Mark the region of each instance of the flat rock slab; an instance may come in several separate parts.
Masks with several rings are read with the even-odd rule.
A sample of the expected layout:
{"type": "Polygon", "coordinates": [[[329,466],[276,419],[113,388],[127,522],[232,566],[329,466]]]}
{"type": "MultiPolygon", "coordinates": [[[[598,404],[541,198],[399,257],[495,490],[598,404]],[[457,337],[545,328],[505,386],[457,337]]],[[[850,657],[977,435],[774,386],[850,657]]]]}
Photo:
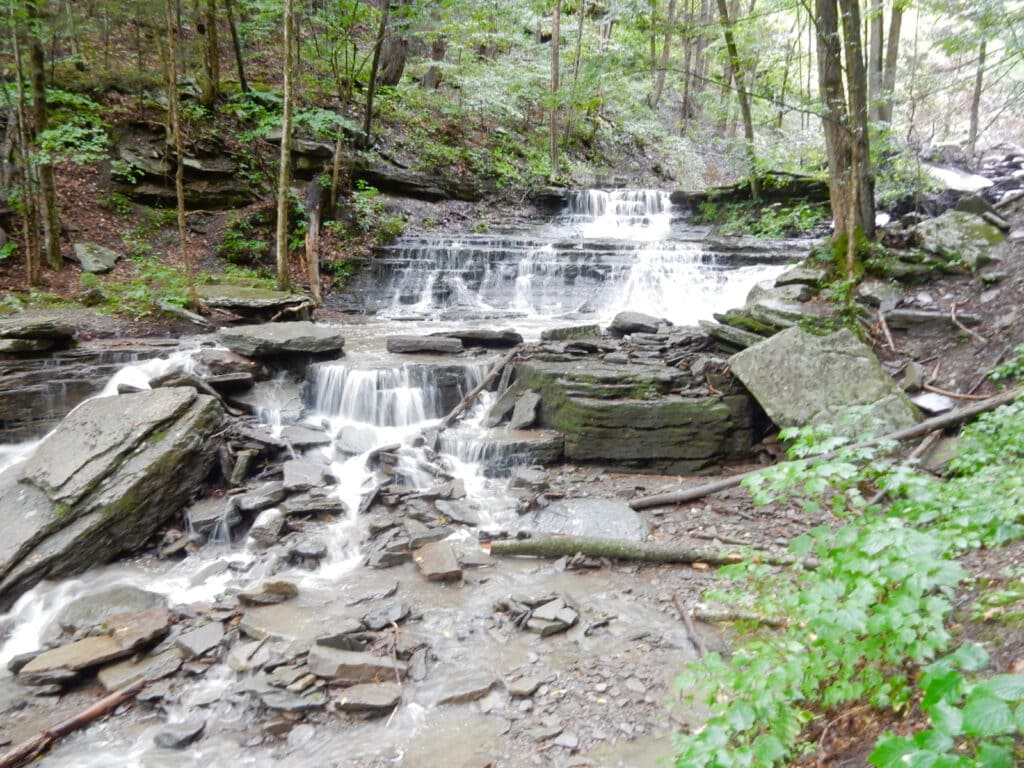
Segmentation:
{"type": "Polygon", "coordinates": [[[214,621],[192,630],[184,633],[176,639],[175,645],[186,657],[191,658],[201,657],[218,647],[222,643],[225,634],[223,626],[220,622],[214,621]]]}
{"type": "Polygon", "coordinates": [[[599,338],[601,335],[601,328],[597,325],[580,325],[576,326],[568,326],[543,330],[540,338],[544,341],[566,341],[593,338],[599,338]]]}
{"type": "Polygon", "coordinates": [[[316,462],[303,459],[292,459],[286,461],[283,466],[283,487],[286,493],[291,493],[304,491],[323,485],[325,466],[316,462]]]}
{"type": "Polygon", "coordinates": [[[870,348],[845,329],[822,337],[792,327],[731,357],[730,366],[733,373],[750,391],[774,423],[781,427],[791,427],[809,424],[832,424],[843,434],[857,435],[870,431],[880,434],[916,424],[919,414],[892,377],[886,373],[870,348]],[[856,406],[867,406],[865,411],[853,413],[849,410],[856,406]]]}
{"type": "Polygon", "coordinates": [[[280,438],[295,448],[303,449],[328,445],[332,442],[331,437],[323,430],[301,425],[291,425],[283,427],[280,438]]]}
{"type": "Polygon", "coordinates": [[[924,250],[952,262],[964,264],[974,271],[998,259],[993,249],[1004,240],[1004,236],[1001,230],[978,215],[958,210],[948,210],[938,217],[924,221],[915,228],[913,233],[915,241],[924,250]]]}
{"type": "Polygon", "coordinates": [[[121,254],[111,249],[89,242],[76,242],[73,247],[74,258],[80,264],[83,271],[93,273],[103,273],[111,271],[121,257],[121,254]]]}
{"type": "Polygon", "coordinates": [[[457,338],[446,336],[423,336],[399,335],[386,338],[386,348],[388,352],[399,354],[457,354],[463,351],[463,343],[457,338]]]}
{"type": "Polygon", "coordinates": [[[512,329],[496,330],[474,329],[461,329],[430,334],[434,336],[456,338],[465,346],[475,346],[489,348],[509,348],[517,346],[523,343],[523,336],[512,329]]]}
{"type": "Polygon", "coordinates": [[[345,341],[338,326],[320,325],[307,321],[268,323],[219,329],[216,339],[226,347],[240,354],[256,358],[295,354],[321,354],[341,352],[345,341]]]}
{"type": "Polygon", "coordinates": [[[46,317],[19,317],[0,319],[0,339],[47,339],[61,341],[68,341],[74,336],[76,328],[71,324],[58,318],[46,317]]]}
{"type": "Polygon", "coordinates": [[[658,318],[638,312],[630,311],[624,311],[616,315],[609,326],[609,331],[614,335],[622,335],[636,333],[657,333],[664,321],[658,318]]]}
{"type": "Polygon", "coordinates": [[[459,704],[479,700],[500,685],[500,681],[493,671],[484,669],[465,671],[457,670],[449,665],[435,670],[432,676],[433,681],[426,693],[427,700],[436,705],[459,704]]]}
{"type": "Polygon", "coordinates": [[[90,637],[41,653],[23,667],[19,673],[19,677],[30,679],[57,669],[64,669],[78,671],[124,657],[130,653],[115,639],[108,635],[90,637]]]}
{"type": "Polygon", "coordinates": [[[211,307],[236,311],[240,310],[243,315],[246,310],[281,310],[300,305],[310,300],[307,296],[288,293],[260,287],[219,284],[203,284],[195,286],[197,293],[204,303],[211,307]]]}
{"type": "Polygon", "coordinates": [[[389,682],[382,683],[358,684],[345,689],[341,692],[336,701],[340,709],[347,712],[379,712],[391,710],[401,701],[401,688],[397,683],[389,682]]]}
{"type": "Polygon", "coordinates": [[[97,678],[106,691],[111,692],[132,684],[143,679],[151,681],[170,676],[179,670],[183,661],[181,652],[173,648],[153,656],[147,657],[139,661],[126,660],[109,665],[99,671],[97,678]]]}
{"type": "Polygon", "coordinates": [[[193,720],[166,726],[154,736],[154,742],[158,747],[166,749],[183,749],[198,739],[204,731],[206,726],[206,720],[193,720]]]}
{"type": "Polygon", "coordinates": [[[462,570],[454,550],[447,542],[439,541],[426,544],[413,554],[413,559],[422,574],[430,581],[456,581],[462,577],[462,570]]]}
{"type": "Polygon", "coordinates": [[[554,502],[545,508],[524,515],[517,519],[511,528],[511,532],[528,531],[561,535],[611,538],[632,541],[642,541],[646,539],[649,531],[644,519],[624,501],[595,499],[573,498],[554,502]]]}
{"type": "Polygon", "coordinates": [[[540,395],[532,391],[525,391],[516,401],[509,421],[508,430],[521,430],[529,428],[535,424],[541,402],[540,395]]]}
{"type": "Polygon", "coordinates": [[[307,663],[311,672],[319,677],[344,683],[362,683],[383,682],[395,680],[396,676],[404,676],[407,670],[407,663],[365,652],[358,652],[339,650],[315,644],[310,650],[307,663]]]}
{"type": "Polygon", "coordinates": [[[167,601],[162,595],[127,584],[120,584],[101,589],[95,592],[84,595],[66,606],[59,615],[58,621],[62,629],[72,634],[80,630],[90,630],[106,622],[110,616],[146,611],[151,608],[163,607],[167,601]]]}

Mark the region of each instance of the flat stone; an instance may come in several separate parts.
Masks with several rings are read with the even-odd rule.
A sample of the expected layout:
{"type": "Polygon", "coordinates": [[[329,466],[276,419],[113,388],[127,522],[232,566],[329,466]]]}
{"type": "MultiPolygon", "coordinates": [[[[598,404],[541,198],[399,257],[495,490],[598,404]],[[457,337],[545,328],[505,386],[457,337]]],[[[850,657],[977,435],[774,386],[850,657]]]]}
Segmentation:
{"type": "Polygon", "coordinates": [[[533,695],[544,682],[541,678],[533,676],[523,676],[515,679],[506,683],[505,687],[509,694],[514,697],[529,697],[533,695]]]}
{"type": "Polygon", "coordinates": [[[237,673],[247,673],[261,668],[272,660],[272,650],[264,639],[235,645],[229,653],[226,660],[229,667],[237,673]]]}
{"type": "Polygon", "coordinates": [[[952,410],[956,407],[956,403],[952,398],[933,392],[923,392],[912,397],[910,401],[924,412],[931,415],[936,415],[948,412],[952,410]]]}
{"type": "Polygon", "coordinates": [[[226,535],[241,523],[241,517],[235,505],[234,497],[210,496],[199,501],[189,507],[187,511],[189,522],[193,531],[204,538],[217,534],[226,535]]]}
{"type": "Polygon", "coordinates": [[[422,336],[399,335],[386,338],[386,348],[388,352],[399,354],[420,354],[424,353],[447,354],[457,354],[463,351],[463,344],[459,339],[445,336],[422,336]]]}
{"type": "Polygon", "coordinates": [[[294,583],[284,580],[277,580],[264,582],[251,589],[240,593],[238,597],[243,604],[257,606],[278,604],[298,596],[299,592],[298,588],[294,583]]]}
{"type": "Polygon", "coordinates": [[[565,341],[592,338],[599,338],[601,335],[601,328],[597,325],[576,325],[542,330],[541,339],[544,341],[565,341]]]}
{"type": "Polygon", "coordinates": [[[258,544],[265,547],[271,546],[280,539],[285,521],[285,514],[278,508],[264,509],[255,520],[249,531],[249,538],[258,544]]]}
{"type": "Polygon", "coordinates": [[[97,679],[107,692],[113,692],[143,679],[150,681],[162,679],[176,673],[182,665],[182,653],[174,647],[156,655],[144,658],[138,661],[126,660],[103,667],[97,675],[97,679]]]}
{"type": "Polygon", "coordinates": [[[404,621],[411,613],[410,605],[402,601],[397,601],[383,607],[376,608],[365,615],[362,621],[366,628],[372,631],[379,631],[404,621]]]}
{"type": "Polygon", "coordinates": [[[113,250],[94,243],[80,241],[74,244],[73,249],[74,258],[80,265],[84,272],[95,273],[103,273],[111,271],[115,266],[117,261],[121,258],[121,254],[113,250]]]}
{"type": "Polygon", "coordinates": [[[458,704],[479,700],[501,684],[493,672],[485,670],[478,670],[448,674],[452,670],[440,669],[435,671],[438,681],[432,685],[434,702],[438,705],[458,704]]]}
{"type": "Polygon", "coordinates": [[[323,486],[325,468],[322,464],[303,459],[291,459],[284,462],[283,467],[283,487],[286,493],[292,493],[309,490],[314,487],[323,486]]]}
{"type": "Polygon", "coordinates": [[[616,315],[609,326],[609,331],[615,335],[624,335],[638,332],[645,333],[657,333],[663,321],[655,317],[638,312],[624,311],[616,315]]]}
{"type": "Polygon", "coordinates": [[[383,682],[380,683],[357,684],[342,690],[335,700],[341,710],[347,712],[379,712],[391,710],[401,701],[401,687],[395,682],[383,682]]]}
{"type": "Polygon", "coordinates": [[[214,621],[184,633],[175,639],[175,646],[189,659],[203,656],[220,646],[224,638],[224,629],[222,623],[214,621]]]}
{"type": "Polygon", "coordinates": [[[154,736],[154,742],[158,747],[166,749],[183,749],[195,741],[203,734],[206,724],[206,720],[194,720],[166,726],[154,736]]]}
{"type": "Polygon", "coordinates": [[[309,491],[295,494],[286,499],[281,505],[281,509],[289,516],[340,515],[345,513],[346,508],[343,501],[333,494],[329,488],[311,488],[309,491]]]}
{"type": "Polygon", "coordinates": [[[869,430],[882,433],[916,424],[919,418],[918,413],[894,380],[884,370],[872,351],[846,329],[824,336],[816,336],[794,327],[730,357],[730,367],[733,373],[750,391],[773,421],[782,428],[810,424],[833,424],[840,433],[857,435],[869,430]],[[867,410],[851,416],[850,408],[856,406],[867,406],[867,410]]]}
{"type": "Polygon", "coordinates": [[[106,627],[116,641],[125,649],[133,651],[151,645],[166,636],[171,626],[171,618],[170,613],[164,606],[157,606],[142,612],[126,614],[119,614],[109,617],[106,622],[106,627]]]}
{"type": "Polygon", "coordinates": [[[0,354],[34,354],[48,351],[54,349],[57,345],[56,341],[49,339],[0,339],[0,354]]]}
{"type": "Polygon", "coordinates": [[[764,340],[765,336],[733,326],[700,319],[699,324],[712,338],[728,347],[739,349],[744,349],[764,340]]]}
{"type": "Polygon", "coordinates": [[[256,358],[288,354],[315,354],[338,353],[344,348],[344,338],[339,327],[315,324],[307,321],[268,323],[219,329],[217,336],[218,343],[240,354],[256,358]]]}
{"type": "Polygon", "coordinates": [[[267,691],[259,694],[260,699],[264,705],[270,709],[298,714],[323,709],[327,703],[327,698],[321,691],[308,694],[299,694],[287,691],[267,691]]]}
{"type": "Polygon", "coordinates": [[[265,483],[233,497],[236,508],[241,512],[250,513],[257,513],[269,508],[283,500],[286,495],[282,483],[275,481],[265,483]]]}
{"type": "Polygon", "coordinates": [[[341,650],[354,650],[351,635],[367,630],[362,621],[351,617],[345,617],[339,619],[329,632],[316,637],[315,643],[326,647],[341,650]]]}
{"type": "Polygon", "coordinates": [[[344,683],[366,683],[395,680],[396,674],[403,677],[407,670],[407,663],[365,652],[357,652],[338,650],[315,644],[310,650],[307,663],[311,672],[319,677],[344,683]]]}
{"type": "Polygon", "coordinates": [[[296,449],[302,449],[325,446],[331,444],[332,439],[325,431],[302,425],[287,425],[281,431],[281,439],[296,449]]]}
{"type": "Polygon", "coordinates": [[[546,507],[519,517],[510,528],[511,532],[526,531],[559,535],[612,538],[633,541],[644,541],[648,534],[648,527],[643,518],[624,501],[604,499],[571,498],[554,502],[546,507]]]}
{"type": "Polygon", "coordinates": [[[462,570],[454,551],[447,542],[440,541],[427,544],[416,551],[413,555],[413,559],[422,574],[430,581],[454,581],[462,578],[462,570]]]}
{"type": "Polygon", "coordinates": [[[128,655],[132,652],[124,647],[110,635],[88,637],[42,653],[20,669],[19,678],[28,679],[56,670],[64,669],[75,672],[102,664],[128,655]]]}
{"type": "Polygon", "coordinates": [[[801,284],[810,286],[814,288],[819,288],[826,280],[828,273],[824,268],[812,267],[801,264],[788,269],[776,278],[775,283],[776,286],[782,286],[794,284],[801,284]]]}
{"type": "Polygon", "coordinates": [[[128,584],[119,584],[84,595],[67,605],[58,615],[58,622],[62,629],[72,634],[80,630],[90,630],[104,624],[111,615],[139,613],[155,607],[163,607],[166,599],[158,593],[148,591],[128,584]]]}
{"type": "Polygon", "coordinates": [[[0,318],[0,339],[48,339],[60,342],[68,342],[74,337],[76,329],[73,325],[62,319],[54,317],[45,317],[17,316],[9,318],[0,318]]]}
{"type": "Polygon", "coordinates": [[[512,329],[497,330],[475,329],[460,329],[430,335],[456,338],[465,346],[475,346],[489,348],[509,348],[517,346],[523,343],[523,336],[512,329]]]}
{"type": "Polygon", "coordinates": [[[541,404],[541,397],[536,392],[530,391],[526,391],[517,399],[508,426],[509,430],[520,430],[529,428],[533,426],[537,420],[538,410],[541,404]]]}
{"type": "Polygon", "coordinates": [[[1004,236],[1001,230],[975,214],[956,210],[948,210],[936,218],[927,220],[916,226],[913,233],[916,242],[924,250],[948,261],[964,265],[974,271],[996,260],[994,247],[1003,241],[1004,236]]]}

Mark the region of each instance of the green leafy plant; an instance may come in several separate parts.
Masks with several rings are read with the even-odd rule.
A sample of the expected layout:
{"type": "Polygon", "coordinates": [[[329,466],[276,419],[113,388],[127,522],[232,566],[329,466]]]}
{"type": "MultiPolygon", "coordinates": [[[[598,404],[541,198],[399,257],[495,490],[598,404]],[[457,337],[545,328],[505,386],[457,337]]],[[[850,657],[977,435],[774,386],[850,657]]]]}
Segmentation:
{"type": "Polygon", "coordinates": [[[1024,345],[1019,345],[1014,349],[1012,359],[1006,361],[991,370],[988,375],[989,380],[999,383],[1001,386],[1008,382],[1015,382],[1024,377],[1024,345]]]}
{"type": "Polygon", "coordinates": [[[17,251],[17,244],[13,241],[9,241],[0,246],[0,262],[2,262],[14,255],[17,251]]]}

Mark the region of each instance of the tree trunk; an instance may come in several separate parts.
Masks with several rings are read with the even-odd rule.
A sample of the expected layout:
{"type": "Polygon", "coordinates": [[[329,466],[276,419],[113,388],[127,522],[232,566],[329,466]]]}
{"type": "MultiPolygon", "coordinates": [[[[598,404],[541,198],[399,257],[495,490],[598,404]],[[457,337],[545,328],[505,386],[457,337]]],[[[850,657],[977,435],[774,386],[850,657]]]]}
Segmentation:
{"type": "MultiPolygon", "coordinates": [[[[28,25],[29,55],[29,78],[32,95],[33,130],[36,137],[48,128],[48,112],[46,96],[44,52],[42,42],[42,25],[40,0],[26,0],[25,6],[28,25]]],[[[60,249],[60,227],[53,165],[49,162],[39,162],[38,166],[39,190],[41,201],[41,216],[43,257],[47,266],[55,270],[62,270],[63,264],[60,249]]]]}
{"type": "Polygon", "coordinates": [[[665,33],[660,59],[658,63],[654,86],[649,102],[652,109],[656,110],[662,95],[668,66],[671,54],[671,44],[674,32],[676,16],[677,0],[669,0],[665,33]]]}
{"type": "Polygon", "coordinates": [[[551,46],[551,75],[550,86],[551,100],[549,120],[550,177],[553,181],[559,175],[559,136],[558,113],[559,71],[560,23],[561,0],[555,0],[553,8],[551,46]]]}
{"type": "Polygon", "coordinates": [[[284,61],[282,127],[277,194],[277,213],[275,247],[277,274],[277,286],[279,290],[287,290],[290,286],[288,258],[288,245],[290,162],[291,133],[292,129],[292,94],[294,27],[294,0],[284,0],[283,39],[283,55],[284,61]]]}
{"type": "Polygon", "coordinates": [[[901,1],[896,0],[891,11],[890,25],[883,71],[882,100],[880,111],[880,119],[886,124],[892,124],[893,102],[893,96],[895,89],[896,76],[903,10],[901,1]]]}
{"type": "MultiPolygon", "coordinates": [[[[408,0],[398,0],[397,13],[391,13],[391,33],[386,36],[382,44],[378,79],[378,86],[394,86],[399,83],[404,72],[408,55],[409,41],[405,31],[402,12],[408,4],[408,0]]],[[[390,0],[383,0],[388,4],[390,0]]]]}
{"type": "Polygon", "coordinates": [[[975,158],[976,148],[979,131],[979,119],[980,103],[983,90],[983,84],[986,55],[987,43],[984,39],[980,45],[974,87],[972,95],[970,111],[970,124],[967,148],[967,157],[971,167],[976,167],[975,158]]]}
{"type": "Polygon", "coordinates": [[[744,130],[745,142],[750,178],[751,199],[756,202],[760,200],[760,192],[757,174],[756,149],[754,143],[754,137],[750,99],[745,87],[745,79],[740,60],[727,5],[725,0],[717,0],[718,7],[729,57],[730,67],[736,83],[738,97],[744,130]]]}
{"type": "Polygon", "coordinates": [[[198,297],[196,293],[194,267],[187,239],[185,212],[185,201],[183,184],[184,168],[184,149],[182,137],[177,83],[178,79],[177,62],[177,37],[171,5],[168,1],[165,5],[167,33],[168,64],[167,71],[168,105],[170,127],[176,155],[175,184],[177,207],[177,225],[181,255],[186,268],[190,303],[194,308],[198,306],[198,297]]]}
{"type": "Polygon", "coordinates": [[[27,285],[32,286],[41,284],[42,280],[41,270],[42,252],[39,236],[39,210],[35,191],[37,186],[31,161],[31,148],[33,141],[32,127],[30,122],[28,100],[24,85],[24,64],[21,52],[19,27],[13,17],[14,11],[11,7],[12,18],[10,26],[12,50],[14,59],[17,102],[11,112],[16,116],[17,136],[16,148],[22,179],[20,194],[22,205],[22,230],[25,255],[25,277],[27,285]]]}
{"type": "Polygon", "coordinates": [[[308,185],[305,205],[307,214],[307,229],[305,239],[306,265],[310,291],[314,304],[318,306],[322,304],[320,285],[319,246],[319,239],[322,215],[323,195],[323,189],[318,178],[314,178],[308,185]]]}
{"type": "Polygon", "coordinates": [[[217,11],[216,0],[205,0],[201,29],[205,31],[205,43],[203,49],[203,71],[201,101],[203,106],[210,107],[216,102],[220,95],[219,44],[217,29],[217,11]]]}
{"type": "Polygon", "coordinates": [[[853,151],[851,157],[853,200],[855,211],[854,219],[856,227],[867,239],[873,239],[875,230],[874,215],[874,196],[870,168],[869,139],[869,106],[867,86],[867,76],[864,61],[858,0],[839,0],[843,28],[849,111],[853,141],[853,151]]]}
{"type": "Polygon", "coordinates": [[[582,48],[582,44],[584,33],[586,13],[587,0],[579,0],[578,13],[578,20],[577,35],[574,55],[572,84],[574,88],[578,79],[579,71],[581,64],[582,48]]]}
{"type": "Polygon", "coordinates": [[[378,32],[373,51],[366,100],[363,133],[361,144],[364,149],[372,145],[371,137],[373,105],[381,57],[381,51],[386,35],[390,13],[390,0],[384,0],[378,32]]]}
{"type": "Polygon", "coordinates": [[[870,104],[870,119],[872,123],[881,121],[883,98],[883,68],[884,64],[883,55],[884,13],[883,0],[870,0],[870,6],[868,10],[869,35],[869,47],[867,63],[868,96],[870,104]]]}
{"type": "Polygon", "coordinates": [[[232,45],[238,74],[240,89],[243,93],[248,93],[250,89],[246,79],[242,49],[233,11],[233,0],[225,0],[225,9],[232,41],[232,45]]]}

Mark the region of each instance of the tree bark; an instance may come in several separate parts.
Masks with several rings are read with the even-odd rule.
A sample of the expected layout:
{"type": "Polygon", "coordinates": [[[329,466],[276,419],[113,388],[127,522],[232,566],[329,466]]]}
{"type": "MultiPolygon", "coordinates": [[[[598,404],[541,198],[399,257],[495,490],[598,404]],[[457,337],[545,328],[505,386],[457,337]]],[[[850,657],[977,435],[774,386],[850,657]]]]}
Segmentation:
{"type": "Polygon", "coordinates": [[[553,8],[551,46],[551,72],[550,85],[551,101],[549,117],[549,136],[550,176],[552,180],[556,179],[559,173],[559,137],[558,114],[559,71],[560,25],[561,0],[555,0],[553,8]]]}
{"type": "Polygon", "coordinates": [[[875,122],[880,122],[882,118],[883,94],[883,72],[884,62],[883,57],[884,11],[883,0],[870,0],[870,5],[868,11],[868,21],[870,33],[867,63],[868,95],[870,103],[870,121],[875,122]]]}
{"type": "Polygon", "coordinates": [[[25,253],[25,277],[27,285],[33,286],[42,283],[41,267],[42,259],[42,250],[39,235],[39,210],[34,192],[37,187],[30,155],[30,149],[34,139],[30,122],[28,101],[24,85],[24,65],[19,37],[20,33],[12,6],[10,27],[12,51],[15,66],[17,103],[11,109],[16,121],[18,139],[15,146],[22,178],[21,190],[22,208],[22,230],[25,253]]]}
{"type": "Polygon", "coordinates": [[[202,15],[203,27],[205,31],[205,43],[203,49],[203,76],[201,100],[202,105],[207,107],[211,106],[216,102],[220,95],[219,41],[217,31],[217,11],[216,0],[205,0],[204,10],[202,15]]]}
{"type": "Polygon", "coordinates": [[[669,0],[665,32],[660,59],[658,63],[654,86],[650,99],[650,107],[656,110],[661,98],[665,82],[667,70],[671,54],[671,44],[674,32],[677,7],[677,0],[669,0]]]}
{"type": "Polygon", "coordinates": [[[177,209],[177,226],[181,253],[186,269],[190,303],[194,308],[198,306],[198,297],[196,293],[194,267],[187,239],[185,212],[185,201],[183,184],[184,168],[184,147],[182,137],[177,83],[178,79],[177,60],[177,37],[171,3],[167,1],[165,8],[168,56],[167,78],[169,119],[176,157],[175,182],[177,209]]]}
{"type": "MultiPolygon", "coordinates": [[[[36,137],[48,128],[48,113],[45,78],[45,64],[41,33],[41,0],[26,0],[25,5],[28,27],[29,55],[29,78],[32,95],[33,130],[36,137]]],[[[60,226],[55,187],[54,167],[49,161],[38,163],[39,190],[41,201],[42,246],[43,258],[47,266],[58,271],[62,269],[63,263],[60,251],[60,226]]]]}
{"type": "Polygon", "coordinates": [[[742,68],[734,35],[726,0],[717,0],[717,3],[729,56],[730,67],[737,87],[737,93],[744,130],[745,142],[750,177],[749,181],[752,201],[756,202],[760,200],[760,191],[757,173],[756,151],[754,143],[754,137],[750,99],[745,87],[745,74],[742,68]]]}
{"type": "MultiPolygon", "coordinates": [[[[607,538],[575,536],[555,536],[543,534],[535,534],[528,539],[501,539],[490,541],[490,554],[501,556],[570,557],[579,554],[589,557],[657,563],[706,563],[710,565],[726,565],[753,559],[773,565],[791,565],[799,561],[791,555],[778,555],[750,547],[737,546],[729,547],[711,547],[685,543],[641,542],[607,538]]],[[[801,561],[807,566],[814,567],[813,561],[801,561]]]]}
{"type": "Polygon", "coordinates": [[[520,351],[520,347],[516,347],[508,352],[488,373],[480,383],[463,398],[441,422],[441,427],[445,429],[451,427],[463,412],[465,412],[476,399],[498,376],[514,359],[520,351]]]}
{"type": "Polygon", "coordinates": [[[290,175],[290,156],[292,121],[292,94],[294,27],[294,0],[284,0],[283,36],[284,40],[283,53],[284,61],[282,127],[277,194],[277,214],[275,244],[277,275],[277,286],[279,290],[287,290],[290,286],[288,258],[289,193],[290,175]]]}
{"type": "Polygon", "coordinates": [[[320,285],[319,248],[320,237],[321,215],[323,200],[323,189],[317,176],[308,185],[306,198],[307,226],[305,241],[307,272],[311,296],[315,305],[320,306],[322,302],[320,285]]]}
{"type": "Polygon", "coordinates": [[[384,0],[378,32],[373,51],[367,92],[362,141],[363,148],[368,148],[372,143],[371,137],[373,105],[381,59],[381,51],[387,31],[390,14],[390,0],[384,0]]]}
{"type": "Polygon", "coordinates": [[[244,93],[248,93],[250,89],[246,79],[243,54],[235,20],[233,10],[233,0],[225,0],[225,9],[232,41],[232,46],[235,59],[240,89],[244,93]]]}
{"type": "Polygon", "coordinates": [[[972,168],[976,166],[975,157],[977,141],[979,133],[979,117],[981,97],[983,90],[984,72],[986,59],[987,41],[983,40],[979,48],[975,80],[970,109],[970,123],[967,150],[968,161],[972,168]]]}
{"type": "Polygon", "coordinates": [[[884,62],[880,114],[880,119],[887,125],[892,123],[893,109],[893,101],[895,88],[903,10],[903,0],[894,0],[891,13],[885,60],[884,62]]]}
{"type": "MultiPolygon", "coordinates": [[[[959,425],[981,414],[1012,402],[1023,393],[1024,389],[1019,388],[998,394],[976,404],[925,420],[915,425],[855,444],[852,449],[870,447],[881,442],[905,440],[923,436],[935,430],[940,430],[959,425]]],[[[684,503],[739,486],[745,478],[758,474],[763,470],[759,468],[688,489],[634,499],[628,503],[636,511],[650,508],[684,503]]],[[[836,454],[831,452],[813,458],[819,460],[827,460],[834,458],[836,454]]]]}

